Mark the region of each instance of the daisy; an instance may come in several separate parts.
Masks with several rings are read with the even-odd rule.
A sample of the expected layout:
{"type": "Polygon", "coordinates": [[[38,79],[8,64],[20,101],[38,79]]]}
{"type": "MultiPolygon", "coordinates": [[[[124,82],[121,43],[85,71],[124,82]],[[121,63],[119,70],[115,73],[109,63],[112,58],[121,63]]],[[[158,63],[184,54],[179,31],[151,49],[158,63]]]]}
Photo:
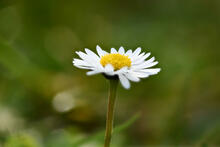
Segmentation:
{"type": "Polygon", "coordinates": [[[84,53],[80,51],[76,52],[81,59],[73,59],[73,65],[79,68],[88,69],[87,75],[92,75],[100,73],[104,74],[104,75],[110,82],[109,94],[108,103],[107,114],[106,125],[105,140],[104,147],[110,147],[112,133],[113,125],[114,110],[118,80],[124,88],[129,89],[130,87],[130,81],[139,82],[141,78],[146,78],[152,75],[157,74],[160,70],[160,68],[150,68],[159,63],[153,57],[147,60],[146,60],[150,55],[150,53],[141,53],[141,47],[137,48],[134,52],[131,50],[125,51],[123,47],[120,47],[118,51],[114,48],[111,48],[111,52],[109,53],[103,50],[98,46],[96,48],[98,55],[86,48],[84,53]]]}
{"type": "Polygon", "coordinates": [[[98,55],[86,48],[84,53],[80,51],[75,52],[79,55],[80,59],[74,59],[73,61],[73,65],[79,68],[84,69],[88,69],[87,75],[92,75],[102,73],[108,78],[117,78],[121,81],[120,82],[124,88],[129,89],[130,87],[130,82],[128,81],[139,82],[141,78],[146,78],[150,76],[150,75],[154,75],[158,73],[160,70],[160,68],[150,68],[154,66],[159,62],[155,61],[155,57],[149,58],[151,59],[146,60],[150,55],[152,53],[144,53],[146,52],[141,53],[141,48],[139,47],[134,51],[130,50],[126,51],[123,47],[120,47],[118,51],[114,48],[111,48],[111,49],[110,53],[107,52],[103,50],[97,45],[96,48],[98,55]]]}

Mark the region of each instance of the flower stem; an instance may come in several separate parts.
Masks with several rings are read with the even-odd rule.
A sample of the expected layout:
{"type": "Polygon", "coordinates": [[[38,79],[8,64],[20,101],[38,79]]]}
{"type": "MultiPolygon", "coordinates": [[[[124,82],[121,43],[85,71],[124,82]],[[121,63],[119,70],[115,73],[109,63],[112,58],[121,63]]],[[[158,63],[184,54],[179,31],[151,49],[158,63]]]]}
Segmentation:
{"type": "Polygon", "coordinates": [[[116,92],[118,83],[118,79],[111,79],[109,80],[110,82],[110,87],[109,91],[108,104],[107,113],[106,124],[105,141],[104,147],[110,147],[111,138],[112,134],[113,123],[114,115],[114,109],[116,96],[116,92]]]}

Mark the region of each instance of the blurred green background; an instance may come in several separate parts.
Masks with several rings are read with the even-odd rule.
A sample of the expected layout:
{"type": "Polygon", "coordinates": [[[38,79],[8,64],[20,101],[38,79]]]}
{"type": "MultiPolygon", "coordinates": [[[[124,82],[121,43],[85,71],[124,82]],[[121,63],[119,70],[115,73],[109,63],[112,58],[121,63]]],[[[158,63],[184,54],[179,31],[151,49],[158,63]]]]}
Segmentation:
{"type": "Polygon", "coordinates": [[[85,70],[81,70],[72,66],[72,58],[77,57],[74,51],[89,48],[94,51],[97,44],[107,51],[112,47],[118,48],[123,45],[126,49],[141,47],[147,52],[151,52],[159,62],[158,67],[163,68],[159,74],[143,80],[138,83],[132,83],[131,90],[126,90],[119,86],[116,112],[115,117],[115,126],[120,128],[114,134],[112,143],[113,147],[160,146],[177,146],[181,145],[190,146],[220,146],[220,59],[220,0],[186,0],[182,1],[172,0],[138,0],[134,1],[116,0],[83,0],[79,1],[67,0],[0,0],[0,147],[95,147],[102,146],[104,138],[102,132],[105,128],[105,120],[108,86],[107,80],[101,75],[88,77],[85,70]],[[140,113],[140,117],[136,119],[136,113],[140,113]]]}

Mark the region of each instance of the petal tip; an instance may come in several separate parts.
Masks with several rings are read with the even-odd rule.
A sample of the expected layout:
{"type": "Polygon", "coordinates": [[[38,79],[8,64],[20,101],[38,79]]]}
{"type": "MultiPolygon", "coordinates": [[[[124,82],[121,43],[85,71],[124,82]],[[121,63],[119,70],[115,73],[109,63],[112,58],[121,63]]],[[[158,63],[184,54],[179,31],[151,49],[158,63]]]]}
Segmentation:
{"type": "Polygon", "coordinates": [[[96,45],[96,48],[102,48],[98,45],[96,45]]]}
{"type": "Polygon", "coordinates": [[[126,87],[123,87],[127,90],[131,89],[130,88],[130,85],[126,87]]]}

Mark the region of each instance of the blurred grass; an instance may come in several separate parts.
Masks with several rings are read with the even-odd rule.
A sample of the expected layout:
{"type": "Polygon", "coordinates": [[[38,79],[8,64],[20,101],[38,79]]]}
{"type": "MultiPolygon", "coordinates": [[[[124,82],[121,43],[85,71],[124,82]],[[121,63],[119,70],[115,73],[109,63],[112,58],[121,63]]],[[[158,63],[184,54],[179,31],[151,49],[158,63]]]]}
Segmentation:
{"type": "MultiPolygon", "coordinates": [[[[102,0],[91,1],[87,0],[77,1],[40,0],[36,1],[24,0],[20,1],[8,0],[0,0],[0,146],[6,143],[8,146],[15,147],[11,142],[17,142],[16,145],[23,144],[22,139],[29,146],[53,146],[55,142],[70,142],[67,140],[83,140],[92,134],[96,134],[98,130],[104,130],[105,124],[106,97],[108,85],[101,75],[90,77],[85,76],[85,71],[72,67],[72,58],[77,57],[74,52],[86,47],[95,51],[95,46],[98,44],[107,51],[112,47],[118,48],[123,45],[127,50],[141,46],[145,52],[150,51],[157,59],[162,70],[158,75],[145,79],[138,83],[132,83],[132,88],[128,91],[119,87],[115,124],[119,124],[129,119],[133,112],[139,111],[143,114],[137,122],[128,129],[115,134],[113,146],[180,145],[219,146],[220,134],[219,130],[220,82],[219,49],[220,27],[220,4],[218,0],[208,1],[204,0],[186,1],[163,0],[154,1],[144,0],[130,1],[111,1],[102,0]],[[19,136],[15,136],[20,132],[25,132],[19,136]]],[[[87,145],[94,146],[99,146],[91,135],[92,141],[87,145]]]]}

